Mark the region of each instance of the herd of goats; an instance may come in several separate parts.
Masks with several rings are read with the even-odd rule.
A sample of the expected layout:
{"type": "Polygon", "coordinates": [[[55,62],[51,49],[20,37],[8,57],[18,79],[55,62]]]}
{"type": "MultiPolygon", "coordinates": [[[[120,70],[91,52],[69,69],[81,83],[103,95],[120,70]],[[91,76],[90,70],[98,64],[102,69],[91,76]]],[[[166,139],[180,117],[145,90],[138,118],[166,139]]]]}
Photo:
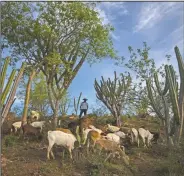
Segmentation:
{"type": "MultiPolygon", "coordinates": [[[[96,123],[95,118],[87,117],[89,116],[85,116],[81,119],[71,120],[68,124],[68,128],[57,127],[52,132],[51,129],[47,132],[48,145],[47,150],[47,159],[50,160],[50,154],[54,160],[55,157],[52,150],[54,144],[62,146],[68,150],[70,155],[71,160],[73,158],[72,153],[73,149],[82,147],[86,148],[87,154],[91,149],[94,153],[97,146],[98,147],[100,154],[103,149],[109,153],[105,160],[106,162],[112,155],[113,159],[115,157],[122,158],[125,164],[129,165],[129,158],[125,151],[125,147],[127,143],[132,144],[136,143],[139,148],[140,139],[143,143],[144,147],[149,147],[153,142],[157,143],[159,137],[159,133],[152,132],[142,127],[138,129],[134,128],[124,127],[120,127],[113,125],[107,124],[102,126],[96,123]]],[[[45,125],[51,123],[50,119],[49,121],[41,121],[38,113],[33,110],[30,118],[28,119],[34,119],[34,121],[30,120],[25,124],[23,126],[21,121],[14,122],[11,127],[11,133],[17,133],[18,129],[22,129],[24,136],[34,135],[38,137],[43,133],[43,129],[45,125]]],[[[69,118],[72,119],[72,117],[69,118]]]]}

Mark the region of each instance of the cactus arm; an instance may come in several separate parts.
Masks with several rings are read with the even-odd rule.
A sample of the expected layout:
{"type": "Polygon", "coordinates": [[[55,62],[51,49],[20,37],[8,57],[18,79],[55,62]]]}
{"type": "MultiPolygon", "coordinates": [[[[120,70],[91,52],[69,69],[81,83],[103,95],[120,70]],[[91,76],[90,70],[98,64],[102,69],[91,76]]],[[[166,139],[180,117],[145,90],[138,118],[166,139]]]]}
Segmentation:
{"type": "Polygon", "coordinates": [[[155,84],[157,88],[157,90],[160,96],[165,95],[166,95],[166,94],[168,90],[168,83],[166,78],[165,82],[165,86],[163,92],[161,89],[158,78],[158,74],[156,73],[154,73],[154,76],[155,84]]]}
{"type": "Polygon", "coordinates": [[[176,93],[176,89],[175,89],[171,73],[171,71],[168,65],[166,65],[165,68],[166,74],[168,81],[169,85],[169,89],[171,101],[173,111],[176,121],[177,124],[180,124],[180,117],[179,112],[178,99],[178,95],[176,93]]]}
{"type": "Polygon", "coordinates": [[[116,119],[118,124],[120,120],[119,117],[120,113],[121,115],[122,106],[126,97],[126,95],[127,91],[130,86],[130,80],[132,79],[124,79],[126,78],[122,73],[122,79],[119,79],[117,76],[116,72],[114,72],[114,78],[113,80],[109,78],[106,81],[102,75],[101,78],[100,83],[97,82],[95,78],[94,87],[97,94],[96,95],[96,96],[99,100],[103,102],[103,103],[109,110],[116,119]]]}
{"type": "Polygon", "coordinates": [[[74,99],[74,108],[76,115],[77,115],[79,107],[80,100],[82,95],[82,92],[81,92],[77,100],[77,104],[76,101],[75,96],[74,99]]]}
{"type": "Polygon", "coordinates": [[[169,68],[173,82],[173,85],[176,90],[177,83],[176,79],[176,75],[174,69],[172,65],[169,65],[169,68]]]}
{"type": "Polygon", "coordinates": [[[82,92],[81,92],[78,99],[77,105],[77,109],[78,111],[80,101],[82,94],[82,92]]]}
{"type": "Polygon", "coordinates": [[[20,70],[19,69],[18,75],[17,75],[12,87],[11,91],[9,95],[6,103],[2,113],[2,120],[1,125],[2,125],[8,113],[13,101],[14,101],[14,98],[16,91],[17,88],[21,78],[24,72],[24,70],[26,65],[27,64],[23,63],[20,70]]]}
{"type": "Polygon", "coordinates": [[[169,87],[167,77],[166,77],[165,81],[165,85],[164,89],[162,93],[162,95],[166,95],[167,91],[168,93],[169,87]]]}
{"type": "Polygon", "coordinates": [[[162,95],[162,93],[160,85],[158,80],[158,76],[157,73],[154,73],[154,76],[155,84],[157,88],[157,90],[160,96],[162,95]]]}
{"type": "Polygon", "coordinates": [[[2,87],[3,88],[4,87],[5,77],[6,79],[6,74],[9,62],[10,62],[10,58],[8,58],[10,57],[6,58],[3,66],[0,78],[0,84],[2,87]]]}
{"type": "Polygon", "coordinates": [[[182,58],[178,47],[177,46],[174,48],[176,56],[178,63],[179,71],[181,80],[184,80],[184,62],[182,58]]]}
{"type": "Polygon", "coordinates": [[[178,66],[180,75],[180,86],[178,102],[179,102],[180,117],[181,127],[180,125],[179,136],[178,141],[180,141],[182,135],[184,118],[184,60],[182,58],[178,47],[177,46],[174,48],[176,56],[178,62],[178,66]]]}
{"type": "Polygon", "coordinates": [[[15,68],[11,73],[11,74],[6,85],[5,89],[3,91],[1,99],[1,103],[4,104],[7,96],[10,90],[11,86],[13,82],[14,77],[15,77],[16,72],[15,68]]]}
{"type": "Polygon", "coordinates": [[[158,106],[156,104],[155,100],[154,100],[152,91],[151,86],[150,80],[146,80],[146,84],[147,88],[148,96],[150,100],[150,102],[152,106],[159,118],[164,119],[164,117],[158,108],[158,106]]]}

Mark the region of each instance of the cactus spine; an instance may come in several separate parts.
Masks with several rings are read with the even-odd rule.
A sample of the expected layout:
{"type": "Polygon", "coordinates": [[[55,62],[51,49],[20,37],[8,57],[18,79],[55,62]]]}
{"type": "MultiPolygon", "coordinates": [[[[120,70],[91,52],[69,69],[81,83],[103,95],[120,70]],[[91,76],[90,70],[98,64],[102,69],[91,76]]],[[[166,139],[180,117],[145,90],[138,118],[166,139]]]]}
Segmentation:
{"type": "Polygon", "coordinates": [[[147,80],[146,83],[148,92],[148,96],[150,100],[152,106],[159,117],[167,122],[168,122],[169,114],[169,106],[168,104],[166,95],[169,90],[169,97],[171,102],[172,110],[174,114],[174,123],[177,125],[178,129],[174,129],[173,133],[174,133],[179,130],[179,134],[177,134],[178,138],[178,142],[179,142],[182,132],[183,123],[184,115],[184,63],[178,48],[176,45],[175,49],[175,52],[178,63],[180,78],[180,88],[179,88],[174,69],[172,65],[165,65],[166,78],[165,81],[165,87],[163,91],[161,90],[159,82],[157,73],[154,74],[154,79],[158,94],[160,95],[163,101],[165,114],[164,116],[156,104],[152,91],[151,84],[150,80],[147,80]]]}
{"type": "Polygon", "coordinates": [[[103,103],[109,110],[116,119],[117,121],[117,125],[120,126],[121,124],[120,117],[123,104],[125,100],[126,95],[131,83],[131,78],[129,73],[128,76],[121,75],[121,79],[118,79],[115,71],[114,74],[114,80],[112,80],[109,78],[105,81],[102,75],[102,78],[101,76],[100,85],[95,78],[95,80],[94,87],[96,91],[96,96],[99,100],[103,102],[103,103]]]}
{"type": "Polygon", "coordinates": [[[0,76],[0,83],[2,87],[2,93],[0,101],[1,101],[1,105],[3,105],[4,106],[1,112],[2,119],[1,121],[1,125],[2,125],[11,107],[13,102],[14,102],[14,98],[18,84],[19,83],[24,71],[25,67],[25,63],[22,64],[21,68],[18,73],[16,77],[15,78],[16,71],[17,70],[13,69],[6,85],[4,89],[4,84],[6,76],[7,69],[10,62],[10,58],[6,58],[6,59],[3,66],[0,76]],[[12,84],[13,82],[13,86],[12,84]]]}

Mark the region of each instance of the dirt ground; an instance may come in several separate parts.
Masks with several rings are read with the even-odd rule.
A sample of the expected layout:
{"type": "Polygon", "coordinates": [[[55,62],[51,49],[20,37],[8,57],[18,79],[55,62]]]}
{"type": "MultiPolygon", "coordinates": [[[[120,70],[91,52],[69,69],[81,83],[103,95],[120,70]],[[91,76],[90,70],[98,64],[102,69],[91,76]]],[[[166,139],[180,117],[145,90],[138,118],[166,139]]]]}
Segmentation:
{"type": "MultiPolygon", "coordinates": [[[[184,169],[184,162],[177,167],[170,170],[168,163],[173,167],[175,160],[175,157],[172,162],[167,160],[170,160],[169,150],[163,145],[159,144],[155,144],[150,148],[147,149],[142,147],[138,148],[136,146],[132,146],[126,150],[126,152],[130,158],[130,167],[132,168],[127,168],[123,163],[121,159],[114,158],[109,162],[103,163],[106,156],[104,152],[100,156],[96,153],[92,153],[88,156],[85,155],[85,150],[83,153],[84,155],[78,158],[74,157],[74,161],[70,160],[67,152],[65,152],[64,160],[62,157],[62,148],[55,146],[54,149],[54,153],[57,159],[48,161],[46,158],[47,150],[47,141],[43,140],[42,142],[36,140],[26,141],[28,140],[23,140],[21,136],[17,136],[5,135],[2,141],[2,153],[1,158],[2,170],[2,176],[125,176],[129,176],[133,175],[138,176],[177,176],[184,175],[181,170],[182,166],[184,169]],[[8,142],[6,141],[12,141],[13,139],[14,143],[8,142]],[[177,172],[173,174],[173,170],[177,172]]],[[[140,124],[135,122],[139,126],[143,124],[143,123],[140,124]]]]}

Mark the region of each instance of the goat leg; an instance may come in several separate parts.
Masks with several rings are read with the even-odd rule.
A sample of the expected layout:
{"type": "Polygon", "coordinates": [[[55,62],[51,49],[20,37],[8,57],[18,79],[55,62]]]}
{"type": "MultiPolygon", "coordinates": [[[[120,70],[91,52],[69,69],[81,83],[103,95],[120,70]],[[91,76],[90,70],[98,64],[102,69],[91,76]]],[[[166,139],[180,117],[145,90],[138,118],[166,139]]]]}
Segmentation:
{"type": "Polygon", "coordinates": [[[104,161],[105,162],[109,159],[112,154],[111,152],[104,161]]]}
{"type": "Polygon", "coordinates": [[[55,159],[54,155],[51,149],[51,155],[53,158],[54,159],[55,159]]]}

